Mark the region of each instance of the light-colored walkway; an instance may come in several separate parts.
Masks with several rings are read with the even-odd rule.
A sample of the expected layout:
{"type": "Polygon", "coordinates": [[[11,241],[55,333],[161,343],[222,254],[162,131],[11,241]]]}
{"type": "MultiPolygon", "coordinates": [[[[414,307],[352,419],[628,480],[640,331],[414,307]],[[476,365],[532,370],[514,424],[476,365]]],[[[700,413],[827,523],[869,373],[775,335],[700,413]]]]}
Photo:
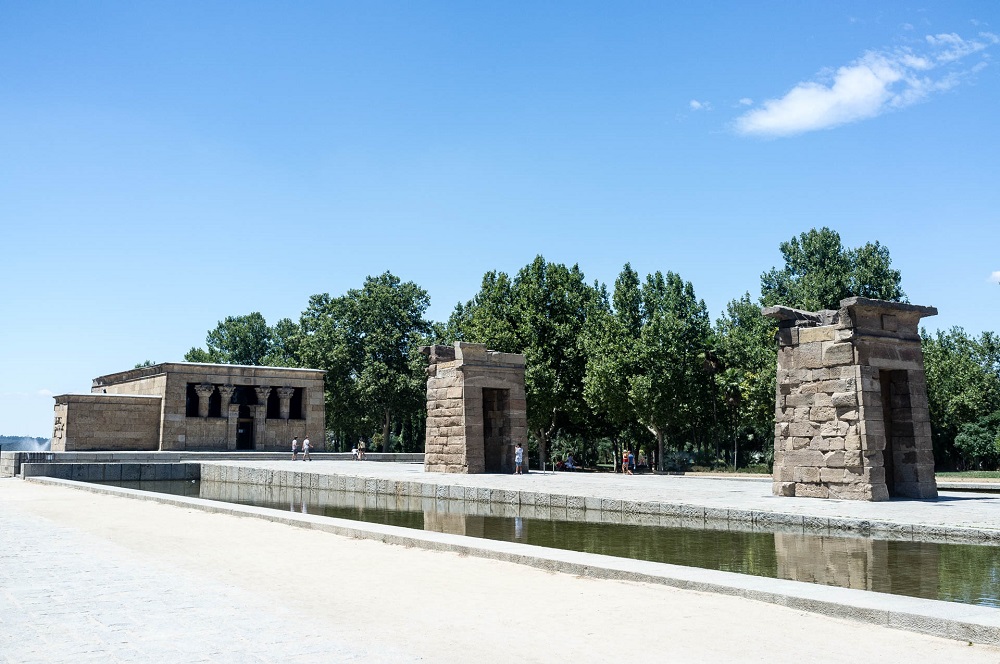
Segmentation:
{"type": "Polygon", "coordinates": [[[769,479],[720,479],[704,477],[648,474],[631,476],[606,473],[562,472],[545,474],[534,472],[522,476],[504,475],[465,475],[424,472],[422,465],[390,463],[335,461],[293,462],[289,460],[264,462],[240,461],[238,465],[316,473],[365,475],[399,481],[445,483],[468,487],[532,491],[626,501],[684,504],[719,511],[734,510],[788,514],[810,517],[884,521],[928,527],[958,527],[1000,532],[1000,494],[941,491],[938,500],[897,500],[874,502],[779,497],[772,495],[769,479]]]}
{"type": "Polygon", "coordinates": [[[358,540],[269,522],[8,479],[0,481],[0,662],[386,661],[481,662],[534,661],[781,662],[841,662],[862,652],[866,661],[998,662],[1000,650],[818,616],[735,597],[725,597],[638,583],[579,578],[501,562],[358,540]]]}

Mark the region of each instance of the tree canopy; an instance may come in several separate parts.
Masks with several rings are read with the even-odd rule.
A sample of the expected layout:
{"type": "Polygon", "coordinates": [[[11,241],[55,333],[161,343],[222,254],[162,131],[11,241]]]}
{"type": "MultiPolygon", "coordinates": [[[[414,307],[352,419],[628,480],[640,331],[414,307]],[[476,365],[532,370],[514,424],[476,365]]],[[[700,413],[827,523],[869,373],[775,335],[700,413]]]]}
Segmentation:
{"type": "Polygon", "coordinates": [[[416,347],[432,332],[431,324],[423,318],[430,301],[427,293],[413,282],[405,282],[388,272],[374,277],[368,276],[360,289],[351,289],[343,296],[335,297],[325,294],[313,296],[300,321],[301,334],[295,340],[298,355],[308,366],[327,370],[327,417],[331,426],[353,434],[379,429],[383,450],[390,450],[393,417],[398,419],[420,409],[423,400],[424,380],[422,365],[415,352],[416,347]]]}
{"type": "Polygon", "coordinates": [[[520,353],[526,356],[526,385],[528,426],[539,445],[540,455],[544,460],[548,440],[559,428],[581,424],[589,414],[582,394],[586,360],[582,331],[600,299],[596,288],[587,284],[579,267],[547,262],[542,256],[537,256],[534,261],[520,270],[513,280],[500,271],[485,274],[479,293],[465,305],[456,307],[449,322],[448,330],[451,338],[485,344],[492,349],[520,353]]]}
{"type": "Polygon", "coordinates": [[[696,299],[692,285],[671,272],[649,274],[640,287],[639,275],[626,263],[615,284],[612,309],[599,311],[587,329],[588,354],[584,393],[589,407],[602,414],[618,428],[627,430],[635,423],[652,434],[656,442],[656,457],[663,460],[665,441],[669,436],[683,432],[702,419],[712,398],[709,375],[704,371],[701,359],[710,342],[711,328],[704,303],[696,299]]]}
{"type": "Polygon", "coordinates": [[[253,312],[247,315],[230,316],[219,322],[216,328],[207,333],[205,349],[192,347],[185,356],[186,361],[258,366],[266,366],[275,333],[267,324],[263,316],[258,312],[253,312]]]}
{"type": "Polygon", "coordinates": [[[969,336],[962,328],[957,327],[947,331],[937,331],[933,335],[922,329],[921,334],[936,460],[940,463],[979,467],[983,462],[995,468],[1000,459],[978,442],[991,432],[994,440],[1000,433],[996,420],[1000,413],[1000,337],[988,331],[977,338],[969,336]]]}
{"type": "MultiPolygon", "coordinates": [[[[361,286],[336,297],[326,293],[312,296],[298,322],[286,318],[269,327],[260,312],[226,318],[207,334],[205,348],[192,348],[184,357],[190,361],[325,368],[329,434],[343,446],[363,436],[387,449],[420,450],[424,422],[425,360],[415,351],[419,345],[462,340],[483,343],[491,349],[525,354],[528,429],[539,456],[547,461],[550,450],[574,450],[592,459],[617,460],[624,445],[653,452],[661,465],[672,450],[707,466],[769,462],[773,444],[776,352],[775,323],[761,314],[760,307],[775,304],[810,310],[838,307],[841,300],[853,295],[905,302],[900,272],[893,268],[888,248],[875,241],[845,249],[838,232],[822,227],[807,231],[779,245],[784,264],[761,275],[759,300],[746,293],[730,302],[713,326],[692,284],[671,271],[656,271],[643,278],[626,262],[610,293],[602,283],[588,283],[580,266],[549,262],[540,255],[512,276],[496,269],[485,273],[474,297],[456,306],[446,325],[425,319],[430,300],[425,290],[388,272],[366,278],[361,286]]],[[[922,333],[936,459],[941,466],[983,467],[1000,463],[1000,341],[993,332],[973,338],[957,327],[949,332],[922,333]]]]}
{"type": "Polygon", "coordinates": [[[764,305],[781,305],[812,311],[838,308],[840,300],[854,296],[859,296],[890,301],[907,301],[901,286],[901,272],[892,268],[888,249],[876,242],[854,249],[844,249],[838,232],[825,227],[810,230],[779,245],[785,264],[781,269],[773,268],[761,276],[761,300],[764,305]]]}

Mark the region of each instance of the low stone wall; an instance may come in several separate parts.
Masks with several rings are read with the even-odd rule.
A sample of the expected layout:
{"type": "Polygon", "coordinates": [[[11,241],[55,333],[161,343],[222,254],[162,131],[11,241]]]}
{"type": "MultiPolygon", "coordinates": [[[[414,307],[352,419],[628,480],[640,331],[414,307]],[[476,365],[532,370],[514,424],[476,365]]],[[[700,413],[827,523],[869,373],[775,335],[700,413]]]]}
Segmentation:
{"type": "MultiPolygon", "coordinates": [[[[0,478],[15,477],[21,473],[21,466],[26,463],[148,463],[171,463],[213,461],[266,461],[289,460],[290,452],[225,452],[221,451],[201,452],[194,451],[164,452],[36,452],[11,451],[0,453],[0,478]]],[[[366,461],[375,461],[405,463],[423,463],[423,453],[366,453],[365,457],[366,461]]],[[[351,460],[354,456],[349,453],[314,453],[310,456],[315,460],[351,460]]]]}
{"type": "Polygon", "coordinates": [[[59,395],[55,397],[54,416],[55,421],[51,445],[52,451],[125,450],[159,450],[160,415],[162,404],[159,396],[98,394],[59,395]]]}
{"type": "Polygon", "coordinates": [[[200,478],[200,463],[26,463],[21,466],[21,477],[47,477],[85,482],[106,481],[162,481],[195,480],[200,478]]]}
{"type": "MultiPolygon", "coordinates": [[[[986,530],[956,526],[926,526],[903,523],[831,516],[823,517],[749,510],[705,507],[679,503],[645,502],[539,492],[471,487],[433,482],[404,481],[352,475],[315,473],[209,463],[202,466],[201,482],[215,482],[319,492],[330,491],[356,492],[384,499],[386,504],[405,498],[482,503],[485,515],[498,508],[503,515],[555,520],[578,519],[593,521],[676,527],[708,527],[753,532],[780,532],[838,536],[866,536],[907,541],[969,543],[1000,545],[1000,530],[986,530]]],[[[224,489],[211,489],[221,494],[224,489]]]]}
{"type": "Polygon", "coordinates": [[[9,453],[0,453],[0,478],[13,477],[19,472],[20,464],[20,454],[8,452],[9,453]]]}

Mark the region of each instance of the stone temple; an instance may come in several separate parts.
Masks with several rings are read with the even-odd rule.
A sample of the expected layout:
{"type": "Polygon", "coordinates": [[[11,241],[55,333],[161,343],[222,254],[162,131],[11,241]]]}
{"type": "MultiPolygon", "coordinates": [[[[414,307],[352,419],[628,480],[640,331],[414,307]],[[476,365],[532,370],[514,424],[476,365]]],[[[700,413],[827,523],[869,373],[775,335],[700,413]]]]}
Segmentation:
{"type": "Polygon", "coordinates": [[[324,370],[190,363],[163,363],[99,377],[93,380],[90,393],[55,395],[55,419],[51,451],[69,451],[288,450],[293,437],[309,437],[316,448],[321,449],[325,438],[324,370]]]}
{"type": "Polygon", "coordinates": [[[809,312],[778,306],[762,309],[765,315],[779,320],[773,489],[776,495],[880,501],[892,497],[935,498],[937,494],[924,367],[918,328],[921,318],[937,314],[934,308],[854,297],[840,301],[840,309],[809,312]]]}
{"type": "Polygon", "coordinates": [[[527,429],[525,387],[525,355],[489,351],[483,344],[456,342],[453,347],[441,345],[422,347],[421,352],[428,357],[427,412],[425,458],[425,470],[435,472],[470,473],[512,473],[514,469],[514,448],[519,441],[525,449],[525,468],[527,468],[527,429]]]}

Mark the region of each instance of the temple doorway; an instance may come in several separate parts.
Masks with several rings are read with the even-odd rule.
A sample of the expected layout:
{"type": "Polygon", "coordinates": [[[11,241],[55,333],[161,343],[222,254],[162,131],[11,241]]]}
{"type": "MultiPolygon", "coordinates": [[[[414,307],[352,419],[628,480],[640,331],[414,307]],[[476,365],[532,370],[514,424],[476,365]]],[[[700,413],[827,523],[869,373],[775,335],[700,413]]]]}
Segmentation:
{"type": "Polygon", "coordinates": [[[879,378],[885,435],[885,446],[882,456],[886,487],[890,497],[899,495],[896,490],[897,468],[900,464],[915,461],[899,457],[907,450],[912,449],[914,436],[909,394],[909,384],[907,372],[902,370],[879,370],[879,378]]]}
{"type": "Polygon", "coordinates": [[[485,473],[498,473],[507,471],[504,467],[504,453],[510,445],[509,408],[508,390],[484,388],[483,395],[484,453],[485,473]]]}
{"type": "Polygon", "coordinates": [[[249,406],[244,405],[240,405],[239,410],[239,416],[237,422],[237,429],[236,450],[254,450],[254,419],[251,415],[249,406]]]}

